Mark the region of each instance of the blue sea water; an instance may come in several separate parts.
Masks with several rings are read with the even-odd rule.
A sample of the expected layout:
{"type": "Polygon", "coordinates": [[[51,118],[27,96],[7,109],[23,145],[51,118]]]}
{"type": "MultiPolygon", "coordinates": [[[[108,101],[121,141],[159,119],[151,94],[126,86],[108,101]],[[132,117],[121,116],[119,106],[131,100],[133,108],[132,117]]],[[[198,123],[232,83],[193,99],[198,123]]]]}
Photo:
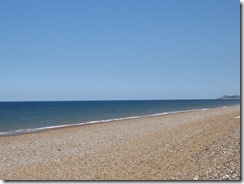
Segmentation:
{"type": "Polygon", "coordinates": [[[0,102],[0,135],[20,133],[48,128],[59,127],[57,126],[88,123],[97,122],[103,122],[107,120],[111,120],[121,118],[144,116],[163,113],[164,114],[180,111],[184,111],[198,109],[218,107],[240,104],[240,99],[224,99],[226,100],[217,99],[215,100],[152,100],[108,101],[67,101],[45,102],[0,102]]]}

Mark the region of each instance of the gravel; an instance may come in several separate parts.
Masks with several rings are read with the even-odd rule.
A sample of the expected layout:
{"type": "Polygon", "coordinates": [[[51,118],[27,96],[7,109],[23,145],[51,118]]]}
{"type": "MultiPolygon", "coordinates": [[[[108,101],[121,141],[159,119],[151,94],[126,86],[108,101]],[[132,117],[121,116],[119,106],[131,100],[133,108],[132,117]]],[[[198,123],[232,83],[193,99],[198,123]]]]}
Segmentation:
{"type": "Polygon", "coordinates": [[[0,137],[0,179],[5,180],[240,180],[240,119],[234,117],[240,116],[240,106],[233,106],[224,108],[216,108],[200,111],[126,120],[62,128],[33,133],[11,136],[4,136],[0,137]]]}

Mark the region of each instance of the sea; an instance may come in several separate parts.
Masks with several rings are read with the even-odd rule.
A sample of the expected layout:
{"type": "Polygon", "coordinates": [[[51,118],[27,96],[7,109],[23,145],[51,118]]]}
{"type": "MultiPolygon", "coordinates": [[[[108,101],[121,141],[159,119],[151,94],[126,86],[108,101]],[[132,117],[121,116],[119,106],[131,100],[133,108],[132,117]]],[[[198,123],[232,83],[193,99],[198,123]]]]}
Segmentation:
{"type": "Polygon", "coordinates": [[[163,115],[182,112],[201,110],[217,107],[225,107],[240,104],[240,99],[213,99],[211,100],[139,100],[117,101],[55,101],[23,102],[0,102],[0,135],[9,135],[30,132],[61,127],[78,125],[96,123],[108,122],[116,120],[128,119],[142,117],[163,115]]]}

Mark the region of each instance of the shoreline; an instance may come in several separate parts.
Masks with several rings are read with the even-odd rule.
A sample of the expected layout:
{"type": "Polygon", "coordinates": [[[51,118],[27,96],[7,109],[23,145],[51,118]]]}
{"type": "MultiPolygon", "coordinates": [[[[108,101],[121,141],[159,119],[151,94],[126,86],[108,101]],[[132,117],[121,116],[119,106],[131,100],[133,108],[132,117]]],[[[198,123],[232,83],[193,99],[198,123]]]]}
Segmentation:
{"type": "Polygon", "coordinates": [[[95,124],[104,123],[115,122],[132,119],[147,118],[153,117],[162,116],[173,114],[185,113],[190,112],[195,112],[205,110],[213,109],[218,108],[222,108],[236,106],[240,106],[240,104],[234,104],[236,105],[223,106],[208,108],[193,109],[176,111],[172,111],[160,113],[146,115],[136,116],[127,117],[110,119],[101,120],[97,120],[85,122],[69,124],[57,125],[45,127],[34,128],[20,129],[16,130],[12,130],[5,132],[0,132],[0,137],[13,136],[15,136],[25,134],[29,134],[47,131],[58,129],[68,128],[72,128],[72,127],[88,125],[95,124]]]}
{"type": "Polygon", "coordinates": [[[5,180],[173,180],[240,180],[240,118],[235,118],[240,116],[240,106],[232,106],[224,108],[213,108],[208,110],[182,113],[142,118],[122,120],[105,123],[89,124],[89,126],[66,127],[47,131],[11,136],[0,137],[0,179],[5,180]]]}

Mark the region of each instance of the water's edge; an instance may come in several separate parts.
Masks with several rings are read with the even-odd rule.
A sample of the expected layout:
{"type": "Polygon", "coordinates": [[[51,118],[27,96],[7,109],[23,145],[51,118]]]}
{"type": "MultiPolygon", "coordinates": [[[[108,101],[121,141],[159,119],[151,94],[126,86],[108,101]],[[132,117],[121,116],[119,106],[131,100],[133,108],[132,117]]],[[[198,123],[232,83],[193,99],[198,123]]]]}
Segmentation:
{"type": "Polygon", "coordinates": [[[231,105],[227,106],[223,106],[210,108],[192,109],[190,110],[174,111],[161,113],[153,114],[138,116],[126,117],[122,118],[118,118],[102,120],[92,121],[77,123],[72,124],[68,124],[52,126],[35,128],[20,129],[16,130],[12,130],[5,132],[0,132],[0,136],[6,136],[17,135],[21,134],[37,132],[46,130],[55,129],[66,127],[71,127],[84,125],[101,123],[114,121],[118,121],[132,119],[143,118],[150,117],[161,116],[165,115],[182,113],[198,111],[207,110],[217,108],[222,108],[234,106],[240,106],[238,105],[231,105]]]}

